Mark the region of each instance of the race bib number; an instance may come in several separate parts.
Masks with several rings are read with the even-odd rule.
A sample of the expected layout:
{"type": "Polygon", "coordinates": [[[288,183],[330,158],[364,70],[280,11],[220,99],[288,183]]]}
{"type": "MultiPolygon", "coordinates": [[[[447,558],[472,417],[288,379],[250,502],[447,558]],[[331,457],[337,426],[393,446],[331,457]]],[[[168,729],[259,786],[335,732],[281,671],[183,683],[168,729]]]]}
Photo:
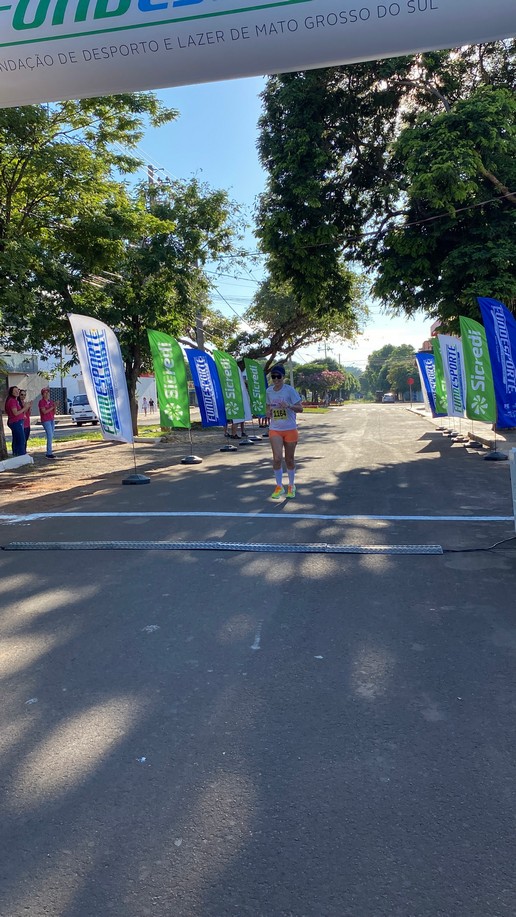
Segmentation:
{"type": "Polygon", "coordinates": [[[285,408],[272,408],[272,416],[274,420],[287,420],[287,412],[285,408]]]}

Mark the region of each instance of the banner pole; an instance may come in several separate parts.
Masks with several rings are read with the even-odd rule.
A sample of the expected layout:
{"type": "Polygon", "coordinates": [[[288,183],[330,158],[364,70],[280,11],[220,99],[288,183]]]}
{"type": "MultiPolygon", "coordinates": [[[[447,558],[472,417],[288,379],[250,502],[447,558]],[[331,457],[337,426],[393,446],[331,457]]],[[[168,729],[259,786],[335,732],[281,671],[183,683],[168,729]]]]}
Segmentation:
{"type": "Polygon", "coordinates": [[[509,458],[507,454],[497,450],[497,423],[493,424],[494,440],[494,449],[486,455],[484,456],[484,460],[493,461],[505,461],[509,458]]]}
{"type": "Polygon", "coordinates": [[[477,449],[482,450],[482,443],[478,441],[475,436],[473,420],[474,419],[470,418],[471,424],[471,430],[469,436],[470,437],[468,441],[464,443],[465,447],[473,449],[477,449]]]}
{"type": "Polygon", "coordinates": [[[144,475],[137,472],[137,468],[135,448],[134,438],[132,444],[133,462],[135,471],[122,480],[122,484],[127,485],[142,485],[150,483],[150,478],[144,475]]]}
{"type": "Polygon", "coordinates": [[[190,455],[186,456],[181,460],[181,464],[187,465],[198,464],[202,463],[202,458],[193,454],[193,443],[191,425],[189,429],[190,455]]]}

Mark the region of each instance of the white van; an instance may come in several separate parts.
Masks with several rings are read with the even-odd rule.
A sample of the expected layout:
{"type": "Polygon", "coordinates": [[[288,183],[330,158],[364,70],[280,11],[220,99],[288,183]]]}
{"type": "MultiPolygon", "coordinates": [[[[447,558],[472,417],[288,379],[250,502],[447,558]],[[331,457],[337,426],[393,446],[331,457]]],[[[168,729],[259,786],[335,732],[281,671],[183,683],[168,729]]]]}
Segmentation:
{"type": "Polygon", "coordinates": [[[96,414],[92,409],[88,401],[88,398],[86,394],[81,394],[74,396],[70,410],[71,420],[81,427],[85,423],[91,423],[94,425],[98,424],[98,418],[96,414]]]}

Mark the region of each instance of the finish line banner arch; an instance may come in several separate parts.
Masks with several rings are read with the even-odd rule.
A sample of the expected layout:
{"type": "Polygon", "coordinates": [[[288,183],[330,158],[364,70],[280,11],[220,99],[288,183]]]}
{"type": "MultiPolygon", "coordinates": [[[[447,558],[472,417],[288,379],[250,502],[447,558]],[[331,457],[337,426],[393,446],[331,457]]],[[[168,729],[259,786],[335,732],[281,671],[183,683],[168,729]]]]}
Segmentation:
{"type": "Polygon", "coordinates": [[[510,37],[516,34],[516,0],[350,0],[211,0],[6,0],[0,7],[0,107],[6,107],[299,70],[357,62],[510,37]]]}

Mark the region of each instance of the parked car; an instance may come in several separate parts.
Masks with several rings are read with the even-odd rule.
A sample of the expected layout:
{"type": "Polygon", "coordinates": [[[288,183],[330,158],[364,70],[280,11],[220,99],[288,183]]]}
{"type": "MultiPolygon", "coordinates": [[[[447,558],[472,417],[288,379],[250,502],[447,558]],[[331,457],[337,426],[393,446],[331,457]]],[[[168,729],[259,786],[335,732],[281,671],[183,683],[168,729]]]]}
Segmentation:
{"type": "Polygon", "coordinates": [[[382,398],[382,403],[395,403],[396,401],[396,396],[392,393],[385,393],[382,398]]]}
{"type": "Polygon", "coordinates": [[[94,425],[98,424],[98,417],[89,404],[87,394],[80,394],[75,396],[74,396],[70,410],[71,420],[81,427],[84,423],[91,423],[94,425]]]}

